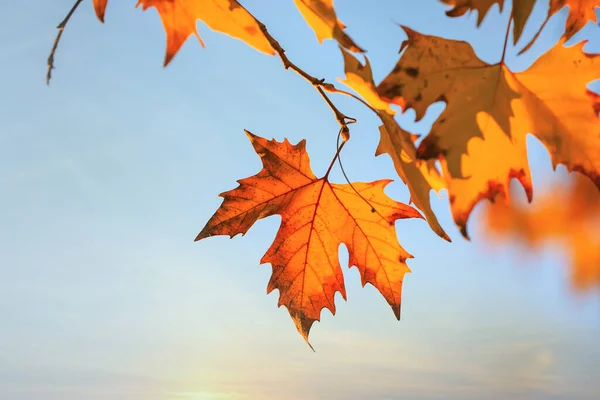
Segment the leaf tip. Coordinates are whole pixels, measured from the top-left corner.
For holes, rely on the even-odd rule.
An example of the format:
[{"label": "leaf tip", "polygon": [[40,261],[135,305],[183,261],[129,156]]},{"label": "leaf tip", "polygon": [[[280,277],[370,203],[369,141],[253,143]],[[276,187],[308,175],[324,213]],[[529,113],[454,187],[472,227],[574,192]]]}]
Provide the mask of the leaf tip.
[{"label": "leaf tip", "polygon": [[310,343],[308,338],[310,330],[316,319],[308,318],[304,314],[300,312],[301,313],[293,313],[296,315],[292,315],[292,318],[296,327],[298,331],[312,350],[314,351],[313,347]]},{"label": "leaf tip", "polygon": [[256,135],[249,131],[250,130],[244,129],[244,132],[252,142],[253,141],[256,139]]},{"label": "leaf tip", "polygon": [[397,320],[400,321],[401,319],[401,302],[400,302],[396,305],[392,306],[392,309]]},{"label": "leaf tip", "polygon": [[205,230],[204,229],[195,237],[194,242],[196,242],[210,235],[206,234]]},{"label": "leaf tip", "polygon": [[460,231],[462,235],[467,241],[471,241],[471,239],[468,233],[466,221],[462,222],[461,221],[458,225],[460,229]]},{"label": "leaf tip", "polygon": [[165,55],[164,61],[163,63],[163,67],[165,68],[169,65],[173,58],[175,54],[174,53],[174,52],[167,51]]},{"label": "leaf tip", "polygon": [[105,22],[105,13],[108,1],[109,0],[93,0],[93,4],[95,11],[97,17],[100,22],[103,23]]}]

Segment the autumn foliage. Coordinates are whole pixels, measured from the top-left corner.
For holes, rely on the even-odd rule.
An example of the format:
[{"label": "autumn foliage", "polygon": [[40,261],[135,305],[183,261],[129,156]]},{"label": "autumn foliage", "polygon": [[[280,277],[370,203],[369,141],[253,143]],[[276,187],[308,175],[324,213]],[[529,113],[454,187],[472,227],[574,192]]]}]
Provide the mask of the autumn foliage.
[{"label": "autumn foliage", "polygon": [[513,201],[508,204],[504,201],[498,201],[487,208],[483,225],[492,236],[498,240],[515,239],[528,247],[535,248],[554,243],[561,243],[566,250],[571,263],[571,283],[575,289],[584,290],[600,286],[600,193],[589,180],[580,176],[576,176],[568,182],[561,182],[548,189],[534,200],[533,204],[523,204]]},{"label": "autumn foliage", "polygon": [[[341,243],[349,251],[349,267],[357,266],[364,286],[368,282],[378,289],[399,319],[403,278],[410,270],[405,261],[412,256],[398,244],[395,222],[405,218],[423,218],[440,238],[450,240],[431,207],[430,194],[446,188],[453,217],[464,237],[468,238],[467,224],[474,207],[486,198],[497,203],[487,217],[493,234],[517,234],[533,246],[549,238],[560,238],[571,251],[575,286],[580,287],[600,286],[600,96],[587,86],[600,78],[600,56],[584,51],[585,41],[566,43],[590,21],[595,21],[595,8],[600,6],[600,0],[444,0],[449,18],[477,12],[477,26],[484,24],[486,15],[503,9],[509,16],[502,58],[493,64],[482,61],[468,42],[429,35],[402,25],[406,39],[401,43],[398,62],[381,82],[374,82],[370,61],[337,17],[332,0],[292,0],[320,42],[328,38],[339,42],[345,75],[337,79],[353,92],[312,76],[293,63],[281,45],[253,15],[236,0],[139,0],[136,5],[144,11],[153,8],[159,13],[167,37],[164,64],[168,65],[189,37],[194,36],[205,46],[195,27],[198,19],[214,30],[241,40],[262,53],[279,56],[285,68],[293,70],[315,87],[339,123],[339,145],[328,170],[319,178],[312,172],[304,140],[294,145],[265,138],[246,132],[264,167],[256,175],[240,180],[238,187],[222,194],[224,201],[195,240],[217,235],[243,235],[257,220],[278,214],[283,219],[275,240],[260,262],[271,264],[273,271],[267,291],[279,290],[279,305],[285,305],[302,336],[308,341],[309,330],[325,307],[335,314],[334,296],[337,292],[346,297],[343,275],[337,252]],[[336,108],[332,95],[352,96],[380,117],[378,155],[389,155],[399,178],[407,185],[414,207],[393,201],[383,191],[389,181],[332,183],[328,176],[351,133],[350,126],[355,121]],[[530,202],[534,194],[526,146],[526,135],[531,134],[546,146],[555,169],[559,164],[579,175],[572,186],[555,188],[533,208],[509,203],[509,184],[515,178],[524,189]],[[506,47],[523,42],[521,53],[529,51],[546,23],[565,7],[569,8],[563,38],[524,71],[514,72],[505,62]],[[414,110],[417,121],[423,118],[430,105],[442,101],[446,107],[422,139],[403,128],[394,117],[398,105],[402,111]],[[534,7],[546,6],[547,18],[528,39],[522,36]],[[92,0],[99,21],[104,21],[108,0]],[[48,61],[50,73],[59,36]],[[72,11],[61,25],[61,33]]]},{"label": "autumn foliage", "polygon": [[365,183],[337,184],[329,182],[328,177],[333,163],[322,178],[317,178],[312,172],[304,140],[293,147],[286,139],[282,143],[262,138],[246,132],[255,150],[262,160],[264,168],[256,175],[239,181],[239,188],[221,194],[225,201],[195,239],[199,240],[214,235],[230,235],[243,234],[259,219],[278,214],[282,217],[281,226],[273,243],[260,262],[272,264],[273,274],[268,286],[268,292],[278,288],[280,295],[279,304],[287,307],[300,333],[306,338],[313,322],[318,320],[322,309],[327,308],[335,313],[334,296],[337,291],[346,299],[343,276],[337,254],[341,243],[349,250],[350,266],[356,266],[360,272],[363,284],[370,283],[381,292],[399,319],[402,282],[405,273],[411,272],[405,262],[411,255],[400,246],[396,238],[395,221],[404,218],[423,218],[416,209],[388,198],[383,190],[390,180]]}]

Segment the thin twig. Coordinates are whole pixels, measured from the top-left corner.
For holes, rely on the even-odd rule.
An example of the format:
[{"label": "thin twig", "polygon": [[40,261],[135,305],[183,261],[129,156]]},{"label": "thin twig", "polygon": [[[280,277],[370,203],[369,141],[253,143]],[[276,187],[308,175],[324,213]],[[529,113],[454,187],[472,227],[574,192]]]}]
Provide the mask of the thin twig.
[{"label": "thin twig", "polygon": [[325,92],[325,90],[336,92],[337,90],[332,84],[328,83],[323,79],[319,79],[309,74],[289,60],[284,50],[279,43],[269,32],[264,24],[258,20],[255,19],[263,34],[277,53],[283,64],[285,69],[290,69],[292,70],[309,82],[316,88],[334,113],[337,121],[343,131],[348,131],[348,125],[356,122],[356,118],[349,117],[342,113],[332,102]]},{"label": "thin twig", "polygon": [[49,56],[47,61],[48,67],[47,73],[46,77],[47,85],[49,85],[51,78],[52,71],[54,68],[54,56],[65,27],[73,14],[83,0],[76,0],[74,4],[66,16],[63,20],[57,27],[58,33],[55,39]]},{"label": "thin twig", "polygon": [[504,64],[508,45],[510,30],[513,20],[513,9],[511,9],[511,11],[509,15],[506,31],[501,59],[500,64]]},{"label": "thin twig", "polygon": [[347,125],[352,123],[356,123],[356,119],[345,115],[338,110],[331,100],[327,95],[321,86],[316,86],[316,88],[324,99],[328,104],[334,113],[342,129],[348,129]]}]

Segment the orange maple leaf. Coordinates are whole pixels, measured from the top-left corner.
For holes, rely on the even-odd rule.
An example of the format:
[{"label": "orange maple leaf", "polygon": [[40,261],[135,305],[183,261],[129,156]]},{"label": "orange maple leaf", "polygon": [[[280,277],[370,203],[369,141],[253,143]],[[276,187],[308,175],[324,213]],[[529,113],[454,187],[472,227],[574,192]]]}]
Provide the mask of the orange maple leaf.
[{"label": "orange maple leaf", "polygon": [[[151,7],[155,7],[160,15],[167,38],[167,46],[164,65],[168,65],[184,43],[191,35],[195,35],[203,47],[204,43],[197,32],[196,26],[197,20],[201,20],[212,29],[243,41],[258,50],[271,55],[276,53],[260,28],[259,24],[253,16],[236,0],[139,0],[136,6],[141,6],[144,11]],[[93,0],[96,13],[100,21],[104,22],[104,14],[108,0]]]},{"label": "orange maple leaf", "polygon": [[499,239],[510,236],[515,237],[522,244],[535,248],[550,240],[561,242],[571,255],[571,283],[576,290],[583,290],[600,286],[600,194],[589,179],[581,176],[575,176],[567,186],[563,183],[555,185],[531,204],[519,205],[513,202],[509,205],[500,201],[487,208],[484,227],[495,237]]},{"label": "orange maple leaf", "polygon": [[357,266],[363,285],[370,283],[379,290],[399,319],[403,276],[410,271],[405,261],[412,256],[401,247],[396,236],[395,221],[404,218],[423,218],[417,210],[409,206],[392,200],[384,194],[384,188],[391,180],[381,180],[369,183],[338,184],[330,183],[328,178],[333,162],[324,177],[318,179],[312,172],[304,140],[293,146],[286,140],[279,142],[262,138],[246,132],[255,150],[261,158],[264,168],[254,176],[240,180],[237,188],[221,194],[225,200],[198,235],[196,241],[214,235],[243,235],[259,219],[278,214],[282,216],[282,223],[273,243],[260,262],[271,263],[273,271],[266,293],[278,288],[280,295],[278,306],[284,305],[288,310],[298,330],[308,343],[309,331],[314,321],[320,320],[321,309],[326,308],[335,314],[334,294],[339,291],[346,300],[344,281],[338,257],[339,246],[343,243],[349,251],[349,266]]},{"label": "orange maple leaf", "polygon": [[333,0],[293,0],[304,18],[314,31],[320,43],[325,39],[335,39],[342,46],[352,51],[359,52],[365,51],[357,46],[351,38],[344,32],[345,26],[342,22],[338,20],[333,5]]},{"label": "orange maple leaf", "polygon": [[[583,43],[570,47],[563,47],[564,39],[536,61],[527,71],[512,73],[503,62],[491,65],[479,60],[468,42],[444,39],[421,34],[404,27],[409,39],[402,44],[403,53],[395,68],[377,88],[382,97],[407,109],[413,107],[419,120],[430,105],[440,100],[446,102],[446,107],[418,148],[419,157],[426,159],[441,159],[455,221],[467,238],[466,224],[472,208],[483,198],[492,198],[498,193],[505,193],[511,178],[518,178],[531,199],[532,191],[525,141],[527,133],[531,133],[543,142],[549,151],[554,165],[564,164],[569,171],[576,170],[588,176],[600,187],[600,97],[586,88],[589,83],[600,78],[600,57],[582,52]],[[555,79],[567,75],[570,79]]]},{"label": "orange maple leaf", "polygon": [[200,20],[214,30],[241,40],[258,50],[271,55],[276,53],[262,32],[256,19],[236,0],[207,0],[203,1],[185,0],[139,0],[137,4],[144,10],[150,7],[155,7],[160,15],[167,37],[167,47],[164,65],[166,66],[188,38],[193,33],[204,47],[204,45],[196,29],[196,21]]},{"label": "orange maple leaf", "polygon": [[565,31],[564,38],[569,39],[582,29],[588,21],[596,21],[595,7],[600,7],[600,0],[550,0],[550,7],[547,18],[551,17],[558,12],[564,7],[569,7],[569,15],[565,24]]}]

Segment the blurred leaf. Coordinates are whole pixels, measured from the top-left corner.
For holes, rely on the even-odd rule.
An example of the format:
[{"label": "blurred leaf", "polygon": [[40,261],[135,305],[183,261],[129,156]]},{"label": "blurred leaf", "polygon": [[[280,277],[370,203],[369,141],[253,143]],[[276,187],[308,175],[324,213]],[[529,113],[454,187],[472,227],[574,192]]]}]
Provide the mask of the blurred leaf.
[{"label": "blurred leaf", "polygon": [[500,201],[490,205],[486,210],[484,226],[495,239],[512,238],[534,249],[550,241],[559,242],[568,250],[571,260],[571,276],[573,286],[577,289],[587,289],[595,286],[600,287],[600,193],[589,179],[578,174],[573,174],[568,184],[557,184],[530,204],[515,204],[514,200],[510,205]]}]

